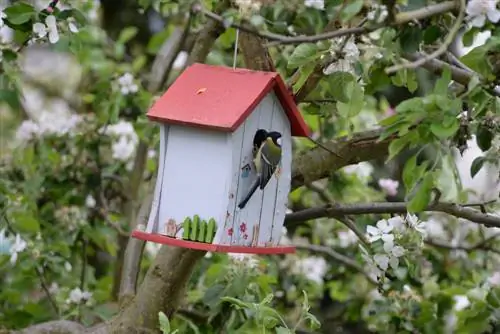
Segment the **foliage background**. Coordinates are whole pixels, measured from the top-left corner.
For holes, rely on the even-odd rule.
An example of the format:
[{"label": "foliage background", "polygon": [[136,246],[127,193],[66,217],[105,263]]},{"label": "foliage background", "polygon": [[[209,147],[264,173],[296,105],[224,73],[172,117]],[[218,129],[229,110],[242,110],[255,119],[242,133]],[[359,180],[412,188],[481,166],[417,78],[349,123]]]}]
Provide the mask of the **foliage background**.
[{"label": "foliage background", "polygon": [[[500,28],[495,26],[496,0],[482,26],[464,29],[480,16],[479,1],[261,1],[122,1],[3,1],[1,18],[0,113],[1,148],[0,185],[0,331],[95,333],[169,332],[188,333],[367,333],[497,333],[500,299],[499,190],[499,97],[498,86]],[[304,140],[295,141],[294,173],[283,242],[297,245],[297,255],[263,257],[204,253],[145,244],[127,237],[148,213],[157,163],[158,129],[145,118],[145,111],[190,62],[232,66],[237,27],[240,27],[237,67],[279,71],[293,90],[303,114],[318,141],[339,153],[340,158]],[[422,65],[408,63],[439,52]]]}]

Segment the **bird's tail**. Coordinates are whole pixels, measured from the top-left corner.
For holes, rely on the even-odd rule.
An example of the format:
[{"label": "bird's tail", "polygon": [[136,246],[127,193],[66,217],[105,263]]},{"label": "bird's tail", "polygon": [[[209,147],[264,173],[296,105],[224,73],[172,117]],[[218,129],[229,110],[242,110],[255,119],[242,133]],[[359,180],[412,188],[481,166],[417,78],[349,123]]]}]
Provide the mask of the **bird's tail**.
[{"label": "bird's tail", "polygon": [[238,209],[239,207],[241,209],[245,207],[247,203],[250,199],[258,187],[260,182],[259,181],[260,178],[258,177],[254,182],[251,187],[245,198],[242,199],[238,205]]}]

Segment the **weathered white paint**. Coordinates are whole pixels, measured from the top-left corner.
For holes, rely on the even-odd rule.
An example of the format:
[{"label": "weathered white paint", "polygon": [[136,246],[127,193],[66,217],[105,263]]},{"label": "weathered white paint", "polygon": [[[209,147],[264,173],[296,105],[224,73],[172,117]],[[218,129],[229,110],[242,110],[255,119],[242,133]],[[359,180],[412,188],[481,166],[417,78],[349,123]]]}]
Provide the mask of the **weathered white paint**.
[{"label": "weathered white paint", "polygon": [[[263,191],[257,189],[247,205],[242,209],[237,208],[237,226],[245,226],[245,233],[241,236],[247,235],[247,238],[239,238],[236,244],[250,246],[258,246],[258,241],[261,230],[267,224],[272,224],[272,216],[268,213],[261,218],[263,197],[272,198],[271,207],[267,208],[272,211],[274,208],[275,189],[273,189],[273,183],[270,181]],[[257,129],[263,128],[269,131],[273,129],[272,120],[273,118],[274,94],[268,94],[261,102],[256,111],[256,115],[258,112],[258,120],[251,127],[251,140],[243,145],[252,147],[253,142],[253,138]],[[243,196],[246,194],[248,189],[243,189]],[[255,179],[255,169],[253,175]]]},{"label": "weathered white paint", "polygon": [[181,224],[186,217],[191,217],[197,214],[203,219],[215,218],[219,227],[224,220],[226,214],[228,195],[231,178],[232,149],[230,134],[216,131],[197,128],[171,125],[168,134],[166,153],[164,161],[164,170],[162,184],[162,191],[160,199],[159,218],[157,233],[164,234],[166,222],[172,218],[177,224]]},{"label": "weathered white paint", "polygon": [[[291,156],[291,143],[290,124],[278,100],[276,99],[273,107],[272,126],[272,130],[279,131],[282,135],[282,160],[278,170],[274,175],[268,185],[269,189],[265,194],[262,206],[261,219],[261,229],[259,237],[259,245],[265,246],[271,244],[276,245],[280,238],[281,234],[281,228],[283,225],[284,215],[280,215],[286,211],[285,207],[288,197],[288,191],[284,192],[283,189],[288,182],[288,190],[290,187],[290,179],[286,179],[287,175],[290,174],[290,169],[291,160],[287,158]],[[275,232],[279,225],[279,233]]]},{"label": "weathered white paint", "polygon": [[275,112],[275,115],[280,115],[280,130],[283,136],[282,147],[283,152],[282,157],[280,174],[277,187],[276,198],[272,231],[270,241],[274,247],[278,245],[281,238],[288,201],[288,196],[290,192],[291,186],[292,149],[292,141],[290,124],[284,113],[281,105],[277,104],[276,107],[281,110],[280,114]]},{"label": "weathered white paint", "polygon": [[[244,209],[240,210],[237,205],[246,194],[256,178],[255,167],[253,163],[252,149],[255,132],[259,129],[259,121],[261,112],[269,110],[268,108],[263,108],[263,104],[269,103],[267,97],[260,102],[251,114],[240,127],[244,127],[243,141],[241,147],[242,158],[239,163],[231,168],[238,170],[238,178],[237,183],[232,185],[231,189],[236,189],[236,200],[235,205],[232,209],[234,213],[233,216],[231,245],[249,245],[252,239],[251,228],[248,219],[248,213],[251,208],[256,209],[255,203],[260,201],[262,194],[258,189],[247,204]],[[243,177],[242,168],[249,165],[251,169],[247,177]],[[246,230],[241,230],[244,225]]]},{"label": "weathered white paint", "polygon": [[157,232],[159,213],[159,209],[160,201],[162,193],[162,184],[164,172],[164,162],[166,155],[167,145],[169,126],[165,124],[160,124],[160,145],[158,157],[158,172],[157,177],[151,209],[146,228],[146,232],[150,233],[154,231]]},{"label": "weathered white paint", "polygon": [[[239,177],[241,173],[239,166],[243,156],[243,144],[244,128],[244,122],[235,132],[228,136],[228,138],[231,142],[232,149],[231,153],[232,163],[230,167],[231,169],[231,178],[229,181],[229,186],[227,196],[228,203],[225,217],[221,222],[217,222],[218,226],[217,232],[213,241],[214,244],[231,244],[231,237],[228,233],[228,230],[233,227],[235,209],[238,203],[237,192]],[[256,117],[253,114],[249,117]]]},{"label": "weathered white paint", "polygon": [[[288,193],[282,190],[278,193],[282,197],[279,202],[281,206],[276,207],[276,199],[279,183],[275,174],[262,192],[259,188],[243,209],[237,208],[237,204],[246,194],[256,177],[256,172],[252,160],[252,144],[255,133],[260,127],[269,131],[273,130],[283,132],[283,147],[287,149],[290,156],[291,144],[290,127],[289,122],[275,94],[271,93],[262,100],[254,111],[233,135],[233,173],[231,183],[231,189],[228,195],[229,200],[227,212],[231,213],[225,221],[224,231],[218,231],[216,240],[222,244],[253,246],[264,246],[274,242],[273,231],[275,212],[285,213]],[[245,178],[242,174],[242,168],[248,164],[251,168],[250,174]],[[280,173],[290,174],[290,167],[280,166]],[[284,219],[284,215],[278,215],[277,219]],[[281,234],[281,229],[277,235],[278,241]],[[228,229],[233,229],[231,237]],[[283,221],[277,223],[281,228]],[[286,187],[286,180],[281,183]],[[287,158],[283,161],[292,161]]]}]

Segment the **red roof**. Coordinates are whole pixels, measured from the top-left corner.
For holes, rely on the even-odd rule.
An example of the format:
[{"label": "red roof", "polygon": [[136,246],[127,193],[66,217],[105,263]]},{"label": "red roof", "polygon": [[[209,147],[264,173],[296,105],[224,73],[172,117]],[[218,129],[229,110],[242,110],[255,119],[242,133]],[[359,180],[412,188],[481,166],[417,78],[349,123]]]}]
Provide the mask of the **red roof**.
[{"label": "red roof", "polygon": [[184,70],[184,71],[162,96],[154,103],[147,115],[150,119],[161,122],[216,129],[222,131],[235,131],[250,114],[257,105],[272,89],[280,101],[291,125],[291,136],[309,136],[309,130],[291,94],[278,73],[239,69],[195,63]]}]

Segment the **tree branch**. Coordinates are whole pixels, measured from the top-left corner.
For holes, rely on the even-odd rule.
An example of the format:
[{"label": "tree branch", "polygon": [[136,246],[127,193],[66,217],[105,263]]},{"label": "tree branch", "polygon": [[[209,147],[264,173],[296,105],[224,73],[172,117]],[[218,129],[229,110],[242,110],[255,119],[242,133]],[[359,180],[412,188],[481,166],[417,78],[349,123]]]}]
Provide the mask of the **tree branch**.
[{"label": "tree branch", "polygon": [[[121,248],[118,264],[119,264],[115,278],[113,291],[115,296],[119,296],[121,305],[126,301],[125,297],[135,293],[138,272],[133,272],[139,269],[141,257],[145,242],[127,236],[119,239],[119,245],[127,245]],[[161,47],[152,64],[147,86],[148,91],[154,94],[160,90],[167,79],[172,66],[189,30],[190,20],[188,20],[185,27],[176,27],[170,36]],[[130,178],[130,183],[128,187],[127,192],[129,199],[124,206],[124,213],[129,226],[129,230],[133,230],[142,217],[137,217],[136,210],[136,203],[146,164],[149,146],[147,142],[141,139],[138,144],[133,169]]]},{"label": "tree branch", "polygon": [[[311,43],[323,40],[331,39],[342,36],[366,34],[385,26],[386,25],[378,25],[371,27],[358,27],[335,30],[326,32],[321,34],[313,35],[292,37],[268,32],[259,31],[252,26],[245,24],[231,23],[229,26],[254,35],[267,40],[274,41],[264,46],[270,47],[279,44],[290,44]],[[395,21],[392,25],[399,25],[407,23],[414,20],[418,20],[445,13],[457,8],[455,1],[447,1],[442,3],[427,6],[423,8],[414,11],[404,12],[396,15]],[[222,24],[228,24],[226,20],[221,16],[207,10],[199,6],[198,10],[207,17]]]},{"label": "tree branch", "polygon": [[0,328],[0,333],[11,334],[44,334],[53,333],[76,334],[81,334],[85,332],[85,327],[78,323],[72,321],[64,320],[58,320],[56,321],[52,321],[28,327],[22,330],[18,331],[11,331],[3,332]]},{"label": "tree branch", "polygon": [[333,172],[345,166],[382,157],[386,155],[388,151],[388,146],[395,136],[391,136],[380,141],[379,138],[384,129],[378,129],[355,134],[351,137],[344,137],[333,140],[324,145],[342,157],[334,155],[320,147],[316,147],[312,149],[298,153],[295,157],[292,166],[292,190],[311,182],[327,177]]},{"label": "tree branch", "polygon": [[161,310],[169,317],[174,313],[183,297],[184,297],[185,287],[196,265],[198,260],[204,256],[205,252],[177,247],[162,246],[153,263],[149,269],[143,282],[139,288],[137,294],[126,307],[121,310],[118,315],[107,324],[108,332],[113,333],[136,333],[138,328],[145,328],[151,330],[158,328],[158,314]]},{"label": "tree branch", "polygon": [[[373,203],[339,204],[331,204],[320,207],[307,209],[289,214],[285,218],[285,223],[292,223],[325,217],[334,217],[338,215],[385,214],[403,214],[407,213],[407,203],[403,202],[375,202]],[[451,203],[438,202],[428,206],[424,211],[442,212],[456,217],[461,218],[490,227],[500,227],[500,216],[496,216],[479,211],[463,205]]]},{"label": "tree branch", "polygon": [[386,68],[385,73],[390,74],[406,68],[411,69],[417,68],[423,65],[427,62],[431,60],[439,57],[446,52],[448,48],[455,39],[458,32],[462,24],[465,14],[465,0],[458,0],[459,5],[460,4],[458,17],[450,30],[443,43],[439,47],[439,48],[432,53],[410,63],[405,63],[396,65]]}]

